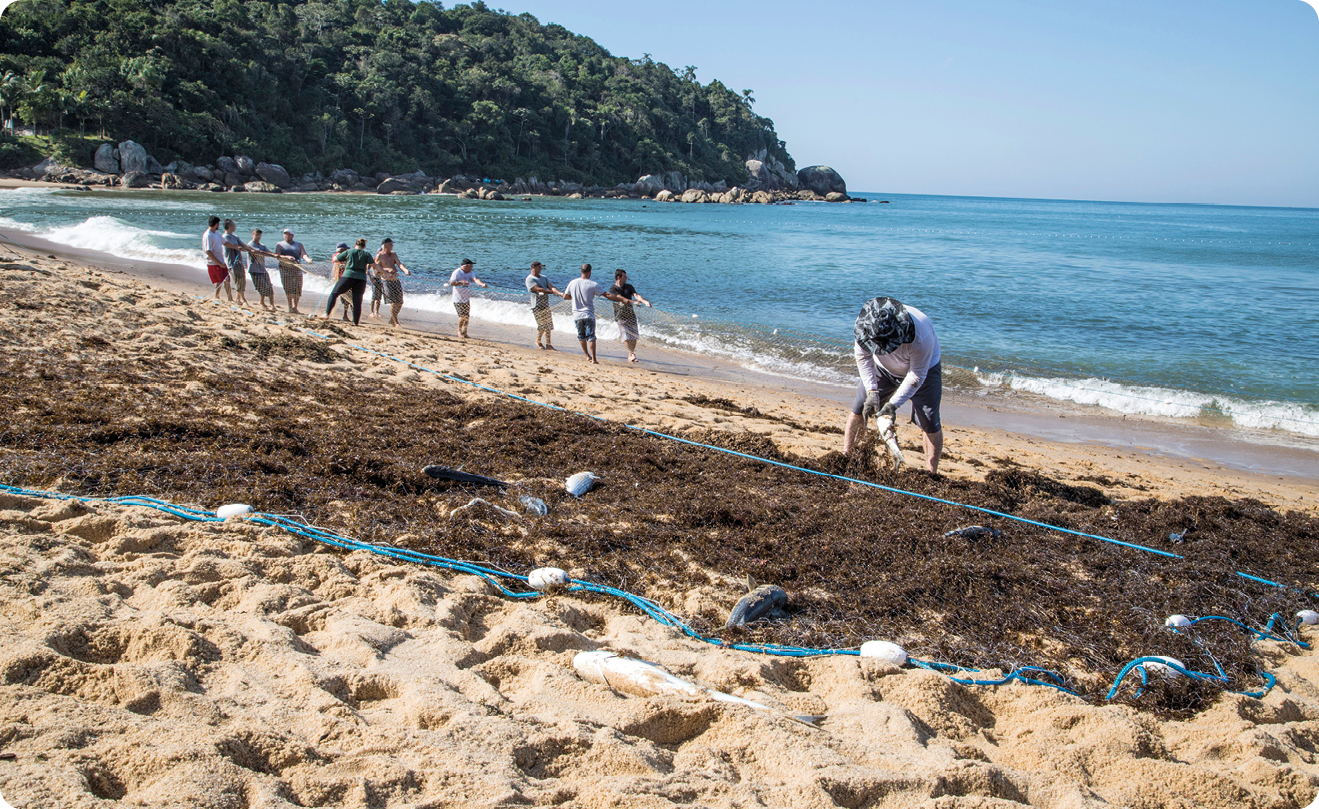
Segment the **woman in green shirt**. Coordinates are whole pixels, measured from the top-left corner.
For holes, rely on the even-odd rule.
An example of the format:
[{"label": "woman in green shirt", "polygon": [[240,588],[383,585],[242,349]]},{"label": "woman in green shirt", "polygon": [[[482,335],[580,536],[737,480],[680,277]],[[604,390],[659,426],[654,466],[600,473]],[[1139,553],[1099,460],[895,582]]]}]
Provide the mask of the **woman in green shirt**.
[{"label": "woman in green shirt", "polygon": [[339,252],[333,259],[344,264],[344,271],[331,291],[325,317],[330,317],[336,302],[341,294],[347,293],[351,295],[354,325],[359,325],[364,291],[367,280],[367,269],[380,269],[366,249],[366,239],[357,239],[355,248]]}]

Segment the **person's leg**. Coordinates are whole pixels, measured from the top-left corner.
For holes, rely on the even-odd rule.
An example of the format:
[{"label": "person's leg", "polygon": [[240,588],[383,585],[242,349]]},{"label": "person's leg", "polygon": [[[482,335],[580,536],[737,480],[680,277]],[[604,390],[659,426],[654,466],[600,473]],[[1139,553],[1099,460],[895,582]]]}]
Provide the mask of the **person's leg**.
[{"label": "person's leg", "polygon": [[327,318],[331,316],[334,308],[349,283],[346,279],[341,278],[335,282],[328,297],[328,301],[325,314]]},{"label": "person's leg", "polygon": [[864,433],[865,429],[865,422],[861,415],[854,413],[849,413],[844,431],[844,446],[843,450],[844,454],[849,454]]},{"label": "person's leg", "polygon": [[232,291],[231,280],[227,275],[224,281],[224,285],[225,291],[229,301],[232,302],[234,301],[234,296]]},{"label": "person's leg", "polygon": [[398,316],[401,311],[402,306],[402,302],[397,300],[391,303],[391,308],[390,325],[395,326],[401,325],[399,323]]},{"label": "person's leg", "polygon": [[233,272],[233,279],[238,302],[244,304],[248,303],[245,297],[246,281],[246,273],[240,268],[236,268]]},{"label": "person's leg", "polygon": [[578,339],[582,350],[588,361],[592,358],[588,348],[588,341],[587,337],[588,333],[587,326],[589,321],[585,319],[580,319],[575,321]]},{"label": "person's leg", "polygon": [[592,364],[598,364],[598,360],[596,356],[596,349],[597,343],[594,338],[588,341],[589,350],[588,355],[589,359]]},{"label": "person's leg", "polygon": [[927,465],[927,470],[932,474],[937,474],[938,466],[941,454],[943,444],[942,431],[940,430],[933,433],[922,433],[924,439],[924,443]]},{"label": "person's leg", "polygon": [[301,314],[298,305],[300,301],[301,293],[289,296],[290,312],[296,314]]},{"label": "person's leg", "polygon": [[359,279],[354,283],[352,288],[353,312],[353,319],[354,325],[359,325],[360,321],[365,293],[366,279]]},{"label": "person's leg", "polygon": [[630,339],[625,342],[629,352],[629,361],[634,362],[638,362],[635,353],[636,339]]}]

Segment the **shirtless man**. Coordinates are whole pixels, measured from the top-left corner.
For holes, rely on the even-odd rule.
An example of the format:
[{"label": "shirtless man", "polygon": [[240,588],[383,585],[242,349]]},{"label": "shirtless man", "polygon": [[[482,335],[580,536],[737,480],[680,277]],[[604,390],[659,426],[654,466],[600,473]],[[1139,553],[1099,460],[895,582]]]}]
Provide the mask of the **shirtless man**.
[{"label": "shirtless man", "polygon": [[[410,276],[410,272],[403,264],[398,254],[394,252],[392,239],[386,237],[374,259],[377,266],[374,276],[382,282],[384,287],[384,297],[391,305],[390,325],[399,326],[398,316],[403,304],[403,291],[398,271]],[[378,305],[373,298],[372,305],[378,316]]]}]

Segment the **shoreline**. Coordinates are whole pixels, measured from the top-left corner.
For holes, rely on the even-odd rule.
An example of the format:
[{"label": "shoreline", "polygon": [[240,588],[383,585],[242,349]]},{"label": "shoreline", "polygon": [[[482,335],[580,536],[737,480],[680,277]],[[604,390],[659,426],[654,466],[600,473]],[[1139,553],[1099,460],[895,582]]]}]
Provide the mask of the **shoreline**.
[{"label": "shoreline", "polygon": [[[997,396],[944,391],[945,455],[939,471],[952,477],[981,478],[991,458],[1003,458],[1092,485],[1099,479],[1107,492],[1124,497],[1201,494],[1257,498],[1281,507],[1317,511],[1314,480],[1319,479],[1319,451],[1251,442],[1218,428],[1107,414],[1027,395]],[[477,320],[467,350],[467,378],[502,388],[497,379],[481,379],[481,346],[509,355],[514,365],[547,364],[570,371],[575,378],[605,376],[615,383],[650,389],[681,388],[687,395],[729,401],[779,419],[815,425],[826,432],[803,436],[780,430],[771,437],[786,449],[810,458],[841,447],[841,429],[852,394],[850,389],[799,381],[747,369],[730,361],[641,344],[639,365],[628,367],[624,346],[612,341],[599,342],[600,366],[589,366],[577,355],[576,341],[556,331],[560,350],[552,354],[534,349],[532,330]],[[46,241],[27,233],[0,230],[0,235],[45,256],[54,255],[88,268],[118,273],[173,291],[208,298],[211,289],[198,269],[182,265],[132,260]],[[606,403],[599,396],[575,397],[572,392],[541,386],[516,390],[521,396],[535,390],[547,403],[564,406],[575,402],[585,410],[628,422],[641,416],[646,426],[661,429],[674,425],[630,410],[627,401]],[[401,316],[403,334],[451,340],[457,319],[451,314],[405,308]],[[251,308],[248,317],[271,323],[289,322],[314,330],[326,320],[307,318],[305,323]],[[910,462],[920,462],[919,433],[908,425],[901,438]],[[362,326],[387,339],[392,330],[364,316]],[[707,418],[710,427],[730,429],[736,414]],[[311,310],[310,294],[304,297],[304,312]]]}]

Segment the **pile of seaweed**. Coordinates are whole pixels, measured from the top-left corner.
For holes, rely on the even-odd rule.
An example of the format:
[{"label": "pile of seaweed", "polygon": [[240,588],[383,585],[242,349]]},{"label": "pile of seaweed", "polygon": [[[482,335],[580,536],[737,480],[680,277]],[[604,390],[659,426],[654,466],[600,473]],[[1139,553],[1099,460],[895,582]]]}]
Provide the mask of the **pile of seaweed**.
[{"label": "pile of seaweed", "polygon": [[[980,482],[889,472],[873,464],[871,447],[809,461],[783,455],[767,437],[711,432],[699,437],[716,444],[1181,554],[1172,559],[659,439],[609,423],[482,394],[423,388],[275,359],[286,349],[307,357],[303,347],[215,340],[204,366],[179,358],[150,366],[118,360],[112,347],[86,344],[82,355],[11,354],[0,360],[0,405],[9,416],[0,430],[0,482],[88,495],[147,495],[208,508],[239,501],[271,513],[296,514],[338,533],[523,572],[546,563],[581,569],[587,578],[649,596],[707,633],[731,640],[851,648],[868,639],[893,639],[918,657],[1001,671],[1032,664],[1058,671],[1082,695],[1100,696],[1124,662],[1149,654],[1171,655],[1202,672],[1221,664],[1236,690],[1260,686],[1250,636],[1223,623],[1177,635],[1162,625],[1168,614],[1222,615],[1261,627],[1272,613],[1319,607],[1311,572],[1319,568],[1319,519],[1275,511],[1257,502],[1195,497],[1172,501],[1112,501],[1098,488],[1069,485],[1003,461]],[[733,631],[720,628],[739,592],[730,582],[750,578],[788,590],[792,619]],[[1213,701],[1217,688],[1185,681],[1151,688],[1136,704],[1171,715],[1195,710]],[[449,519],[449,512],[477,495],[514,509],[521,494],[540,497],[550,505],[548,517]],[[431,479],[418,470],[435,463],[515,482],[505,491]],[[598,473],[603,483],[579,501],[562,491],[562,479],[582,469]],[[977,521],[1002,531],[998,538],[970,540],[944,533]],[[1289,585],[1284,589],[1242,579],[1237,570]],[[278,374],[255,375],[258,363],[283,362]]]}]

